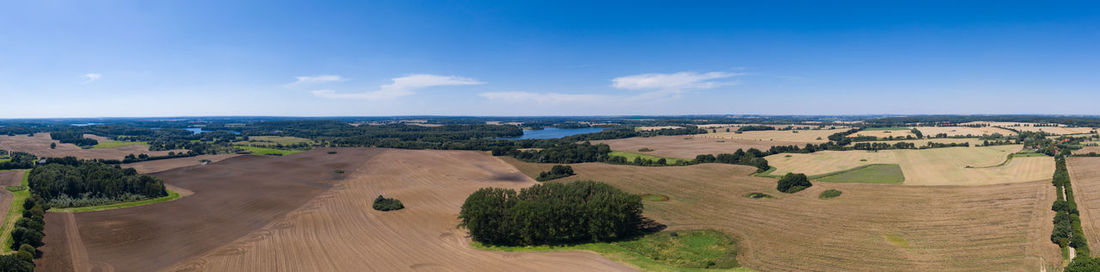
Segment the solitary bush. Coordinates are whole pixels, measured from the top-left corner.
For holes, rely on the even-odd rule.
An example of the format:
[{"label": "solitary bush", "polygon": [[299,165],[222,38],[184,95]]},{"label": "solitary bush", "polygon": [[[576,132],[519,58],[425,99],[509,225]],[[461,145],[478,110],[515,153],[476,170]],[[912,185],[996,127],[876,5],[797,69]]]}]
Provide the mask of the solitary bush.
[{"label": "solitary bush", "polygon": [[484,244],[501,245],[531,245],[572,243],[623,239],[639,233],[642,220],[641,213],[643,207],[640,196],[624,192],[607,184],[593,181],[579,181],[570,183],[546,183],[523,189],[517,194],[513,189],[483,188],[473,193],[465,201],[460,211],[461,227],[468,229],[473,240]]},{"label": "solitary bush", "polygon": [[565,165],[554,165],[550,171],[546,172],[541,172],[535,180],[542,181],[546,181],[566,177],[571,176],[575,174],[571,166]]},{"label": "solitary bush", "polygon": [[399,210],[404,208],[402,202],[396,199],[392,198],[385,198],[380,194],[374,201],[373,206],[372,204],[373,209],[381,211],[386,211]]},{"label": "solitary bush", "polygon": [[842,193],[841,191],[833,189],[828,189],[830,190],[823,191],[819,196],[820,199],[827,199],[837,197],[841,195]]},{"label": "solitary bush", "polygon": [[640,152],[649,152],[654,151],[653,149],[646,147],[644,147],[637,150]]},{"label": "solitary bush", "polygon": [[753,192],[745,195],[746,197],[754,199],[767,198],[772,198],[772,196],[764,193],[757,192]]},{"label": "solitary bush", "polygon": [[777,190],[787,193],[794,193],[813,186],[805,174],[801,174],[787,173],[778,182],[777,186]]}]

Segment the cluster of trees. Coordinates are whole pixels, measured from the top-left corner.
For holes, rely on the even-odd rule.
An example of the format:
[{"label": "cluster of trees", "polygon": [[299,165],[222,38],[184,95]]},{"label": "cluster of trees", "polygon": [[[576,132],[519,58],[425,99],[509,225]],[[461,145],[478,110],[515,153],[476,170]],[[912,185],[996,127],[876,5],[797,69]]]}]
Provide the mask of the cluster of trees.
[{"label": "cluster of trees", "polygon": [[1055,187],[1058,194],[1057,199],[1052,206],[1052,210],[1057,211],[1053,221],[1054,227],[1051,236],[1051,241],[1058,244],[1063,247],[1068,246],[1074,247],[1079,255],[1088,256],[1090,251],[1081,224],[1078,209],[1074,199],[1072,186],[1070,180],[1064,157],[1058,156],[1056,159],[1056,168],[1052,182]]},{"label": "cluster of trees", "polygon": [[403,203],[399,200],[392,198],[386,198],[381,195],[379,195],[374,201],[372,205],[373,209],[381,211],[386,211],[399,210],[404,208]]},{"label": "cluster of trees", "polygon": [[8,156],[10,160],[5,162],[0,162],[0,170],[13,169],[27,169],[32,168],[37,160],[37,157],[32,154],[28,153],[20,152],[10,152]]},{"label": "cluster of trees", "polygon": [[635,137],[649,137],[656,136],[679,135],[704,134],[708,131],[694,126],[687,126],[680,128],[670,128],[655,130],[637,131],[634,126],[622,126],[594,133],[582,134],[564,137],[563,140],[575,142],[593,140],[602,140],[628,138]]},{"label": "cluster of trees", "polygon": [[751,148],[747,151],[739,150],[732,154],[725,153],[716,155],[705,154],[696,156],[694,163],[720,163],[735,164],[753,166],[757,168],[757,172],[762,172],[768,170],[770,167],[768,161],[763,157],[767,155],[755,148]]},{"label": "cluster of trees", "polygon": [[99,143],[98,141],[93,139],[85,138],[83,132],[78,130],[68,130],[66,131],[55,131],[50,134],[51,138],[58,141],[62,143],[68,143],[80,146],[93,146]]},{"label": "cluster of trees", "polygon": [[786,193],[795,193],[799,191],[803,190],[812,186],[812,184],[806,175],[801,173],[796,174],[794,173],[788,173],[780,178],[777,184],[777,190]]},{"label": "cluster of trees", "polygon": [[575,174],[571,166],[565,165],[554,165],[550,171],[545,171],[540,173],[536,180],[541,181],[546,181],[566,177],[571,176]]},{"label": "cluster of trees", "polygon": [[529,245],[560,244],[615,240],[630,237],[639,233],[642,220],[641,214],[643,207],[640,196],[627,193],[605,183],[590,181],[579,181],[568,183],[545,183],[522,189],[517,195],[516,190],[497,188],[483,188],[470,195],[462,205],[459,217],[461,226],[469,230],[473,240],[489,245]]},{"label": "cluster of trees", "polygon": [[[981,121],[1005,122],[1039,123],[1048,126],[1053,123],[1082,127],[1100,127],[1100,118],[1088,117],[1051,116],[1035,115],[923,115],[921,116],[887,117],[864,120],[865,124],[876,127],[897,126],[905,126],[913,124],[918,124],[934,126],[953,126],[968,122]],[[979,127],[984,125],[970,125],[973,127]]]},{"label": "cluster of trees", "polygon": [[135,156],[134,154],[129,154],[125,156],[121,163],[131,163],[145,161],[166,159],[184,157],[188,157],[200,155],[198,153],[189,150],[188,152],[181,152],[177,153],[173,152],[169,152],[169,154],[162,156],[151,156],[147,154],[143,153]]},{"label": "cluster of trees", "polygon": [[898,142],[893,144],[885,143],[855,143],[852,145],[852,149],[861,150],[877,150],[900,149],[915,149],[917,146],[913,143],[902,142]]},{"label": "cluster of trees", "polygon": [[775,126],[755,125],[751,125],[747,126],[743,126],[738,128],[737,131],[739,132],[754,131],[760,131],[775,130]]},{"label": "cluster of trees", "polygon": [[46,164],[35,167],[29,174],[29,186],[33,193],[43,198],[53,207],[68,207],[97,205],[115,202],[159,197],[168,195],[164,185],[160,179],[150,176],[138,174],[133,168],[122,168],[95,161],[78,160],[72,157],[68,157],[61,159],[49,159]]},{"label": "cluster of trees", "polygon": [[558,142],[558,143],[540,148],[536,148],[523,151],[516,150],[510,153],[513,157],[525,161],[543,163],[557,163],[562,164],[588,162],[606,161],[609,157],[611,149],[608,145],[604,144],[593,145],[587,142],[578,144],[566,142]]},{"label": "cluster of trees", "polygon": [[49,208],[44,200],[37,195],[33,195],[22,203],[24,210],[21,218],[16,222],[12,231],[12,244],[10,249],[17,251],[14,254],[0,255],[0,271],[33,271],[34,267],[34,259],[42,256],[37,248],[43,245],[44,231],[45,223],[44,219],[45,211]]},{"label": "cluster of trees", "polygon": [[611,156],[604,162],[612,164],[621,164],[641,166],[678,166],[689,165],[697,163],[697,162],[686,160],[680,160],[675,163],[670,163],[667,159],[663,158],[659,158],[655,160],[646,158],[636,157],[632,160],[628,160],[626,157],[620,156]]}]

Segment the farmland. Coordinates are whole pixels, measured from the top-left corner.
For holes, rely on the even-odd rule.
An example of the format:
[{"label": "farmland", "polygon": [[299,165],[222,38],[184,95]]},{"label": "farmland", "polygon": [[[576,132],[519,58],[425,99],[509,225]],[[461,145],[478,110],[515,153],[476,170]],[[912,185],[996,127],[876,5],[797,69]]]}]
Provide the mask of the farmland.
[{"label": "farmland", "polygon": [[918,147],[926,146],[930,143],[948,144],[955,143],[968,143],[972,147],[979,146],[983,144],[983,140],[976,138],[931,138],[929,139],[899,140],[866,141],[869,143],[880,143],[893,144],[901,142],[908,143],[912,143]]},{"label": "farmland", "polygon": [[667,157],[687,159],[691,159],[700,154],[710,154],[733,153],[738,149],[744,149],[755,148],[761,150],[768,150],[771,146],[784,145],[793,145],[802,146],[810,142],[798,142],[766,141],[739,139],[718,139],[698,135],[694,136],[670,136],[636,137],[620,139],[592,141],[593,144],[608,144],[613,150],[631,152],[644,148],[653,149],[645,154]]},{"label": "farmland", "polygon": [[[588,252],[516,253],[483,251],[473,248],[463,234],[454,229],[458,207],[469,193],[483,186],[522,188],[536,183],[508,165],[483,153],[464,151],[420,151],[363,148],[357,149],[344,148],[312,151],[283,157],[259,156],[241,156],[206,165],[191,166],[155,173],[169,184],[193,191],[193,195],[165,203],[92,213],[52,213],[48,214],[46,255],[38,267],[47,271],[97,269],[123,271],[184,270],[238,271],[243,270],[311,270],[348,271],[368,267],[382,271],[441,268],[461,270],[487,269],[503,271],[528,270],[630,270],[624,266]],[[380,194],[401,199],[408,207],[399,211],[384,213],[371,210],[369,200]],[[346,170],[345,174],[335,174],[333,170]],[[129,239],[114,239],[124,234]]]},{"label": "farmland", "polygon": [[890,129],[885,129],[863,130],[855,133],[856,136],[866,136],[875,137],[881,139],[886,139],[890,137],[897,138],[905,138],[908,136],[916,137],[908,128],[892,128]]},{"label": "farmland", "polygon": [[818,130],[777,130],[734,132],[721,132],[696,135],[696,137],[705,138],[747,140],[766,142],[794,142],[817,143],[823,143],[828,141],[827,137],[831,134],[848,131],[845,129],[820,129]]},{"label": "farmland", "polygon": [[[148,146],[139,144],[127,144],[107,143],[110,147],[86,149],[70,144],[64,144],[50,138],[49,133],[37,133],[32,138],[26,135],[4,136],[0,136],[0,149],[9,151],[24,152],[31,153],[41,157],[56,157],[73,156],[82,159],[113,159],[120,160],[130,154],[138,155],[143,153],[152,156],[164,156],[171,152],[186,152],[186,150],[158,151],[149,151]],[[50,147],[51,143],[57,144],[55,148]]]},{"label": "farmland", "polygon": [[[667,194],[669,201],[646,203],[646,215],[668,226],[669,231],[704,228],[718,230],[735,236],[741,248],[738,260],[744,266],[763,271],[1037,271],[1044,267],[1051,269],[1061,264],[1060,250],[1048,241],[1053,213],[1049,208],[1055,196],[1048,180],[1022,183],[961,187],[913,186],[849,183],[819,183],[795,195],[776,192],[774,179],[748,176],[755,170],[750,167],[716,164],[704,164],[676,167],[644,167],[595,163],[572,164],[577,174],[561,180],[601,180],[634,193]],[[550,168],[551,164],[533,164],[505,158],[528,176]],[[826,200],[819,199],[818,194],[829,189],[843,190],[843,196]],[[755,192],[763,192],[773,197],[756,199],[743,196]],[[942,231],[948,226],[953,231]]]},{"label": "farmland", "polygon": [[674,158],[668,158],[657,156],[645,154],[629,152],[618,151],[614,151],[608,154],[610,156],[618,156],[623,157],[627,159],[627,161],[632,161],[638,158],[645,160],[649,160],[656,161],[662,158],[666,158],[667,164],[673,164],[682,162],[686,162],[689,160]]},{"label": "farmland", "polygon": [[301,150],[285,149],[279,149],[266,147],[252,146],[238,146],[238,148],[245,150],[248,154],[263,155],[272,155],[283,156],[303,152],[305,152]]},{"label": "farmland", "polygon": [[1082,227],[1089,244],[1094,248],[1100,244],[1100,157],[1072,157],[1067,159],[1067,167],[1069,171],[1073,190],[1073,194],[1078,207]]},{"label": "farmland", "polygon": [[242,145],[249,145],[254,146],[265,147],[281,145],[287,145],[304,144],[313,143],[313,140],[298,137],[282,136],[249,136],[247,141],[241,141],[235,142],[235,144]]},{"label": "farmland", "polygon": [[978,121],[974,122],[962,123],[961,125],[985,125],[993,127],[998,127],[1020,131],[1040,132],[1040,131],[1057,135],[1074,134],[1091,133],[1096,130],[1095,128],[1081,127],[1069,127],[1064,125],[1046,126],[1036,126],[1038,123],[1014,122],[995,122]]},{"label": "farmland", "polygon": [[998,134],[1008,136],[1014,135],[1017,133],[1010,130],[996,127],[973,127],[956,126],[952,127],[916,127],[924,136],[933,136],[943,134],[945,134],[950,137],[961,136],[971,136],[976,137],[986,135]]},{"label": "farmland", "polygon": [[1048,157],[1019,157],[1006,161],[1009,155],[1021,150],[1020,144],[971,148],[963,147],[941,148],[918,150],[885,150],[876,152],[866,151],[825,151],[808,154],[778,154],[767,157],[770,164],[778,169],[771,175],[781,175],[788,172],[803,173],[811,176],[847,170],[864,165],[877,164],[896,164],[901,167],[907,185],[971,185],[1024,182],[1049,179],[1054,168],[1053,160]]},{"label": "farmland", "polygon": [[8,186],[25,186],[25,180],[26,171],[22,170],[8,170],[4,171],[0,171],[0,198],[0,211],[4,212],[5,216],[0,218],[0,253],[7,254],[10,250],[9,246],[12,244],[11,236],[11,232],[16,221],[22,217],[23,207],[23,203],[30,194],[28,190],[24,189],[16,191],[8,190]]}]

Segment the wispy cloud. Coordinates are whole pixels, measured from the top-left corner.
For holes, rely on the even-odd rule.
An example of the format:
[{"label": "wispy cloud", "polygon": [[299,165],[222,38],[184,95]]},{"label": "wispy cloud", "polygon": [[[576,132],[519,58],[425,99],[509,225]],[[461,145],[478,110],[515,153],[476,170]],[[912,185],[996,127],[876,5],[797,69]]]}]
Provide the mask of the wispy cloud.
[{"label": "wispy cloud", "polygon": [[593,94],[572,94],[550,93],[520,92],[492,92],[480,93],[479,96],[491,100],[496,100],[512,102],[528,102],[551,103],[561,103],[566,102],[570,103],[589,102],[596,102],[611,98],[610,96]]},{"label": "wispy cloud", "polygon": [[81,84],[87,84],[97,80],[101,78],[102,75],[98,73],[88,73],[83,75],[80,77],[85,79],[84,80]]},{"label": "wispy cloud", "polygon": [[740,73],[714,72],[703,73],[689,72],[680,72],[671,74],[651,73],[625,76],[612,79],[612,87],[620,89],[635,90],[672,90],[703,89],[712,88],[720,86],[732,84],[731,82],[726,82],[716,81],[716,79],[721,79],[744,75]]},{"label": "wispy cloud", "polygon": [[339,75],[317,75],[315,76],[299,76],[294,78],[297,79],[293,82],[286,85],[290,86],[304,84],[312,84],[333,82],[337,82],[347,80]]},{"label": "wispy cloud", "polygon": [[392,84],[382,85],[378,90],[358,93],[339,93],[333,90],[315,90],[310,92],[314,95],[320,97],[334,99],[353,99],[380,100],[391,99],[415,94],[414,90],[438,86],[480,85],[485,83],[470,78],[453,76],[445,76],[425,74],[415,74],[392,79]]}]

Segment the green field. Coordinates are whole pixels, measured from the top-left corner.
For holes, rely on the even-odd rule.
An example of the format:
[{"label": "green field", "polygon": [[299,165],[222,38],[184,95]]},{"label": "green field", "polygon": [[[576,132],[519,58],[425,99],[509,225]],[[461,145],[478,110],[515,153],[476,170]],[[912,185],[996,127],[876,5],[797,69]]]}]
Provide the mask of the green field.
[{"label": "green field", "polygon": [[871,131],[888,130],[911,130],[911,128],[905,127],[877,127],[873,128],[865,128],[861,130],[867,131]]},{"label": "green field", "polygon": [[695,231],[680,231],[674,232],[666,231],[647,235],[633,240],[613,242],[604,242],[562,246],[538,246],[532,247],[510,246],[487,246],[474,242],[476,248],[487,250],[506,251],[530,251],[539,252],[583,250],[596,252],[610,259],[632,265],[644,271],[755,271],[750,269],[738,267],[736,256],[738,252],[736,242],[726,234],[710,230],[699,230]]},{"label": "green field", "polygon": [[899,165],[895,164],[871,164],[847,170],[810,177],[815,181],[826,182],[855,183],[872,183],[895,184],[900,184],[904,182],[905,178]]},{"label": "green field", "polygon": [[100,142],[92,147],[96,149],[109,148],[114,148],[133,145],[137,145],[148,146],[147,142],[134,141],[136,142],[124,141],[110,141],[98,141]]},{"label": "green field", "polygon": [[645,154],[617,151],[613,151],[608,154],[610,156],[616,156],[625,157],[628,162],[632,162],[636,158],[647,159],[651,160],[655,162],[662,158],[666,159],[666,164],[676,164],[682,162],[688,162],[688,160],[680,159],[676,158],[662,157]]},{"label": "green field", "polygon": [[0,163],[7,162],[8,162],[12,159],[8,158],[2,158],[4,159],[0,159]]},{"label": "green field", "polygon": [[177,199],[181,197],[181,195],[175,191],[167,190],[168,195],[162,197],[137,201],[126,202],[103,205],[82,207],[66,208],[52,208],[47,211],[50,212],[70,212],[74,213],[85,212],[109,210],[116,209],[140,206],[169,201]]},{"label": "green field", "polygon": [[[0,254],[4,254],[11,252],[10,247],[13,242],[11,238],[11,232],[14,228],[14,223],[21,218],[24,210],[23,205],[26,199],[30,197],[30,189],[24,189],[22,190],[12,192],[14,196],[11,204],[3,221],[3,225],[0,225],[0,245],[3,245],[0,249]],[[29,185],[28,180],[29,170],[8,170],[11,171],[24,171],[23,178],[20,185],[25,188]]]},{"label": "green field", "polygon": [[269,148],[265,147],[247,146],[237,146],[238,148],[243,149],[255,155],[276,155],[283,156],[298,153],[305,152],[302,150],[292,150]]}]

